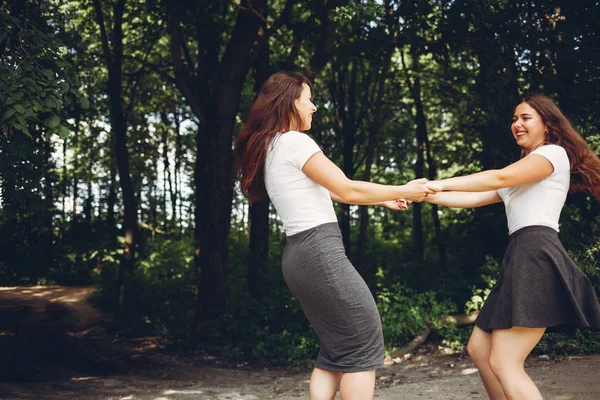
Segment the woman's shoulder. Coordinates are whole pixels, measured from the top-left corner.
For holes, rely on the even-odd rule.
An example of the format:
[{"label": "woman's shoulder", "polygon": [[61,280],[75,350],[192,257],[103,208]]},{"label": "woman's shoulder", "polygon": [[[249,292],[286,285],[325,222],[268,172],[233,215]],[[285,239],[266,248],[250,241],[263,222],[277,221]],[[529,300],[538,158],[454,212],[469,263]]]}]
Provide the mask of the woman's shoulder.
[{"label": "woman's shoulder", "polygon": [[539,147],[538,149],[550,149],[551,151],[555,151],[564,152],[566,155],[566,150],[561,146],[557,144],[552,143],[548,143]]},{"label": "woman's shoulder", "polygon": [[530,153],[535,154],[541,155],[547,158],[553,165],[556,169],[557,167],[564,168],[567,170],[570,169],[570,162],[567,151],[561,146],[556,144],[544,144]]},{"label": "woman's shoulder", "polygon": [[292,130],[292,131],[283,132],[279,133],[280,136],[286,140],[295,140],[299,139],[301,140],[305,138],[309,138],[310,137],[306,134],[302,132]]},{"label": "woman's shoulder", "polygon": [[561,146],[557,144],[549,143],[550,144],[545,144],[532,151],[531,154],[552,155],[559,156],[563,156],[568,158],[568,155],[565,149]]}]

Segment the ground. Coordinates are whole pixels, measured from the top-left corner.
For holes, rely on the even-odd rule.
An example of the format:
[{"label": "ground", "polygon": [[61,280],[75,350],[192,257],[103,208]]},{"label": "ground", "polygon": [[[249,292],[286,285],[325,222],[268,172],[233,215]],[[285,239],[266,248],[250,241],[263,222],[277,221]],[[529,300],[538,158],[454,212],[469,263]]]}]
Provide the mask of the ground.
[{"label": "ground", "polygon": [[[91,306],[87,301],[93,287],[45,287],[0,287],[0,398],[18,399],[120,399],[185,400],[189,399],[220,400],[306,399],[309,374],[286,369],[253,369],[242,363],[234,368],[219,367],[219,360],[163,350],[168,343],[166,338],[154,337],[127,339],[107,333],[104,327],[108,317]],[[409,357],[378,371],[376,399],[383,400],[443,399],[464,400],[487,399],[474,366],[467,357],[455,354],[446,355],[426,346]],[[546,400],[600,400],[600,354],[555,359],[533,355],[527,362],[527,371],[538,384]]]}]

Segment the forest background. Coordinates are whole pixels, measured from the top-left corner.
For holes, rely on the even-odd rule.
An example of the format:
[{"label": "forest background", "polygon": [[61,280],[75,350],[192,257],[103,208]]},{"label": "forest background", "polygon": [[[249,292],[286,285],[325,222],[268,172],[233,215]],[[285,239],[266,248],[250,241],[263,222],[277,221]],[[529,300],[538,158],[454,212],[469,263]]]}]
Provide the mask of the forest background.
[{"label": "forest background", "polygon": [[[600,5],[599,1],[503,0],[305,0],[186,1],[182,0],[1,0],[0,5],[0,285],[97,285],[95,303],[116,315],[112,328],[121,335],[166,335],[196,351],[257,363],[304,365],[315,356],[319,345],[298,303],[283,283],[280,260],[286,239],[281,224],[268,200],[249,204],[240,194],[234,179],[232,145],[261,84],[275,71],[302,71],[314,81],[313,99],[318,108],[310,134],[350,178],[399,185],[417,177],[436,179],[506,166],[520,157],[509,128],[514,107],[526,93],[543,93],[553,98],[594,148],[600,154]],[[415,203],[406,211],[335,204],[347,253],[373,292],[381,312],[388,355],[417,337],[462,352],[472,320],[494,283],[508,234],[502,204],[476,209],[451,209]],[[600,293],[600,204],[589,195],[570,194],[561,218],[560,239]],[[599,336],[582,331],[572,335],[546,334],[537,351],[560,353],[600,352]]]}]

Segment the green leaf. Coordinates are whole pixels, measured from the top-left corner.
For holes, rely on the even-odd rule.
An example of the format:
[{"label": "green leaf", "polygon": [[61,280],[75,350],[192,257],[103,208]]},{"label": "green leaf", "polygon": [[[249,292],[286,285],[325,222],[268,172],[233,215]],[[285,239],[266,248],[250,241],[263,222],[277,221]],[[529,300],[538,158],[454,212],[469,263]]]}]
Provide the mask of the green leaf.
[{"label": "green leaf", "polygon": [[24,126],[27,126],[27,123],[24,117],[20,115],[17,115],[16,118],[19,123]]},{"label": "green leaf", "polygon": [[49,95],[45,97],[43,103],[44,105],[50,108],[58,108],[59,104],[57,100],[54,96],[50,95]]},{"label": "green leaf", "polygon": [[25,108],[20,104],[16,104],[14,107],[15,110],[21,114],[23,114],[25,112]]},{"label": "green leaf", "polygon": [[18,123],[17,123],[13,125],[15,126],[14,127],[20,131],[24,133],[30,138],[32,138],[32,137],[27,127],[22,125]]},{"label": "green leaf", "polygon": [[60,121],[59,117],[53,114],[53,115],[48,118],[44,121],[45,126],[46,126],[51,129],[53,129],[57,126],[59,125]]},{"label": "green leaf", "polygon": [[36,99],[32,99],[32,107],[33,111],[38,111],[42,108],[42,104]]},{"label": "green leaf", "polygon": [[84,110],[90,109],[89,108],[90,104],[89,100],[85,97],[79,96],[81,97],[78,97],[77,101],[80,107]]},{"label": "green leaf", "polygon": [[59,136],[61,139],[65,139],[69,136],[70,132],[69,128],[64,125],[60,124],[57,130],[58,137]]},{"label": "green leaf", "polygon": [[21,79],[21,82],[25,85],[32,89],[35,88],[35,81],[30,77],[25,77]]},{"label": "green leaf", "polygon": [[4,121],[6,120],[16,113],[16,110],[14,109],[10,109],[5,112],[4,113],[0,119],[0,121]]}]

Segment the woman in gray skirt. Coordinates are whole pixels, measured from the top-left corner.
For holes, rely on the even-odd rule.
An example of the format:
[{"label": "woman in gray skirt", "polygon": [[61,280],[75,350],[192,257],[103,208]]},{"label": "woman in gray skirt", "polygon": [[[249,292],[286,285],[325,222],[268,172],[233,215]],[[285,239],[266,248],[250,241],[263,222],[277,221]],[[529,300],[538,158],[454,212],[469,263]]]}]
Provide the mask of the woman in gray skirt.
[{"label": "woman in gray skirt", "polygon": [[320,348],[310,382],[309,395],[311,400],[332,400],[339,389],[342,400],[371,399],[374,393],[375,369],[383,364],[384,351],[381,321],[373,296],[364,281],[346,257],[332,200],[353,204],[380,204],[395,209],[406,208],[408,202],[422,200],[426,195],[435,193],[424,185],[425,178],[400,186],[389,186],[351,180],[325,156],[315,141],[303,132],[311,128],[312,114],[317,110],[311,100],[310,81],[301,74],[280,72],[273,75],[264,83],[236,143],[236,167],[242,191],[251,201],[268,194],[283,224],[287,238],[282,265],[284,278],[291,291],[299,300],[306,316],[319,337]]},{"label": "woman in gray skirt", "polygon": [[428,187],[437,191],[449,191],[424,200],[449,207],[476,207],[504,201],[509,231],[509,243],[501,265],[499,277],[476,320],[468,345],[468,353],[478,367],[484,385],[491,399],[516,399],[537,400],[543,397],[524,369],[524,361],[546,331],[562,331],[577,327],[600,331],[600,306],[593,285],[569,257],[558,238],[559,217],[569,191],[588,191],[600,200],[600,160],[553,102],[545,96],[534,95],[526,98],[515,108],[511,128],[512,134],[522,150],[522,159],[503,169],[485,171],[467,176],[427,182]]}]

